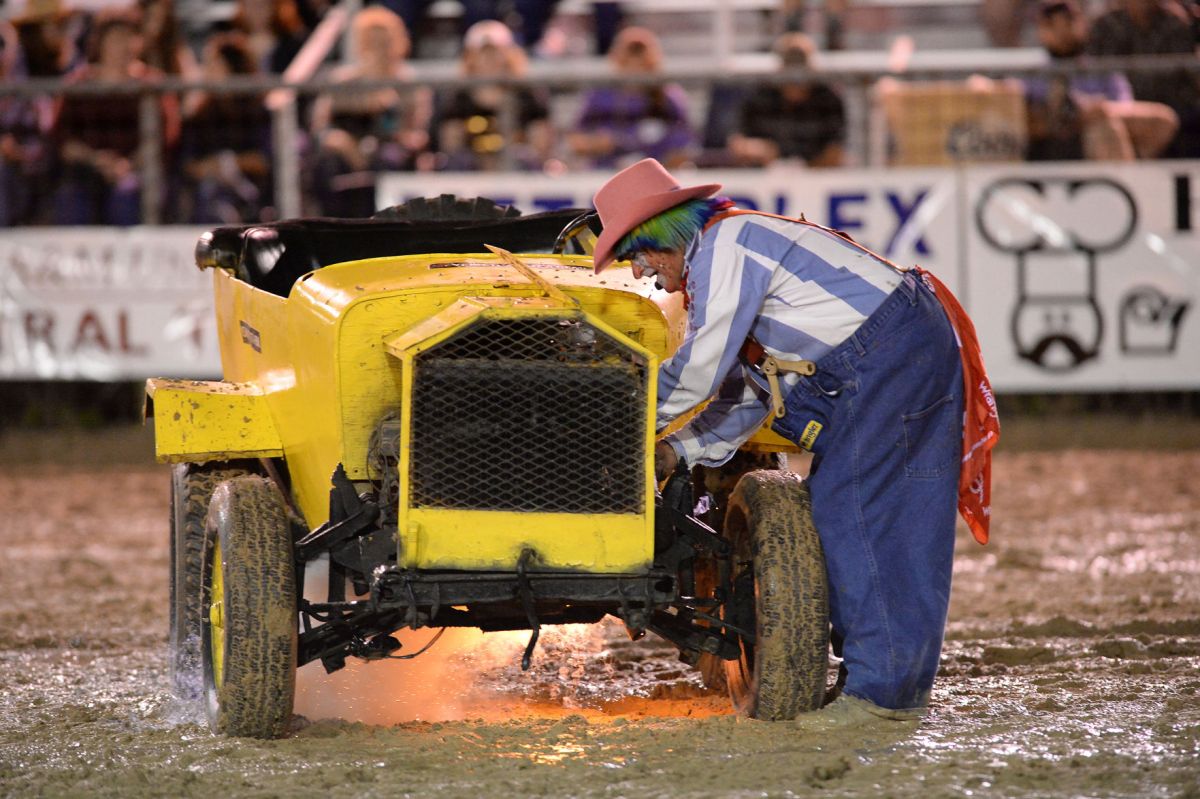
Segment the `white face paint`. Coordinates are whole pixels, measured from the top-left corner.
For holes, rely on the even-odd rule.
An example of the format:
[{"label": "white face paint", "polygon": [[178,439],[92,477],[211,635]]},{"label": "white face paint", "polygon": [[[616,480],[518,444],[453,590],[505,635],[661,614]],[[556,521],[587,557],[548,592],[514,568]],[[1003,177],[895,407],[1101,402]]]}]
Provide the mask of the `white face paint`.
[{"label": "white face paint", "polygon": [[682,251],[661,251],[644,250],[634,253],[631,259],[634,276],[638,278],[656,276],[656,286],[661,290],[673,293],[681,290],[683,286],[683,277],[684,257]]},{"label": "white face paint", "polygon": [[635,274],[640,271],[639,277],[648,277],[655,276],[657,272],[656,268],[651,265],[645,252],[636,252],[630,260],[635,270]]}]

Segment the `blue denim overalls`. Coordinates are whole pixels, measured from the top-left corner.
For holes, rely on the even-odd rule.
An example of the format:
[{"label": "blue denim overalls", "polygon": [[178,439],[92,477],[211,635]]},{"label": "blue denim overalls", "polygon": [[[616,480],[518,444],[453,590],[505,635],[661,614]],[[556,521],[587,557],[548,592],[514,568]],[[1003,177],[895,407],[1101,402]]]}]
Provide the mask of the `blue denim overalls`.
[{"label": "blue denim overalls", "polygon": [[815,525],[823,547],[829,576],[831,621],[835,638],[841,638],[848,678],[843,691],[884,708],[903,710],[927,705],[939,660],[950,593],[963,423],[963,381],[960,355],[953,330],[936,296],[910,272],[898,287],[867,319],[855,333],[818,361],[816,375],[801,378],[785,398],[786,416],[773,422],[775,431],[796,442],[808,439],[815,455],[810,480]]}]

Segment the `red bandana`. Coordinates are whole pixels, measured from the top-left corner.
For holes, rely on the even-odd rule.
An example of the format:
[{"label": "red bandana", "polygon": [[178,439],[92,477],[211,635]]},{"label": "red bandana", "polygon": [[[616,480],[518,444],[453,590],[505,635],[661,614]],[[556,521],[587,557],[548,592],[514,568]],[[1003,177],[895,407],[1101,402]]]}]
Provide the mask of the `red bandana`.
[{"label": "red bandana", "polygon": [[917,267],[915,271],[933,292],[944,308],[956,334],[962,359],[964,386],[964,427],[963,452],[959,483],[958,507],[976,540],[983,545],[988,542],[991,510],[991,450],[999,440],[999,422],[994,396],[983,365],[981,351],[973,323],[952,293],[931,273]]}]

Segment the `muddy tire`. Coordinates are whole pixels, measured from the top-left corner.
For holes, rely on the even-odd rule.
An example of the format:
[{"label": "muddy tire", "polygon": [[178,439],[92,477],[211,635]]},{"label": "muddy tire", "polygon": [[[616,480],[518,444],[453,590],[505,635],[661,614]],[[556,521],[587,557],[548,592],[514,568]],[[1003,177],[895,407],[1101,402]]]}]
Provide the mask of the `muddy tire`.
[{"label": "muddy tire", "polygon": [[725,534],[735,547],[733,596],[726,607],[725,619],[742,628],[755,630],[755,640],[741,640],[741,658],[725,662],[726,679],[733,704],[741,714],[764,720],[790,719],[821,707],[826,686],[829,631],[827,578],[822,552],[813,521],[808,487],[797,474],[774,471],[757,471],[744,475],[731,496],[725,520]]},{"label": "muddy tire", "polygon": [[[730,496],[742,477],[749,472],[759,470],[787,470],[787,456],[780,453],[757,453],[740,449],[728,462],[719,467],[698,466],[693,469],[693,484],[703,489],[711,498],[710,509],[701,519],[715,530],[722,530]],[[726,674],[725,660],[708,653],[702,653],[697,664],[703,684],[710,690],[723,691],[728,689]],[[716,563],[697,560],[696,567],[696,593],[700,596],[710,596],[718,583]]]},{"label": "muddy tire", "polygon": [[224,482],[214,490],[207,518],[201,646],[206,707],[210,728],[217,734],[261,738],[278,738],[286,732],[293,710],[297,661],[297,601],[291,535],[284,503],[275,486],[268,479],[246,476]]},{"label": "muddy tire", "polygon": [[227,463],[198,464],[184,463],[172,467],[171,490],[169,604],[169,652],[172,689],[178,698],[188,701],[198,700],[202,693],[200,656],[201,580],[204,552],[205,520],[213,491],[221,482],[250,473],[248,469]]},{"label": "muddy tire", "polygon": [[373,218],[400,221],[483,221],[521,216],[520,211],[512,206],[500,205],[487,198],[461,198],[451,194],[444,194],[437,197],[423,198],[415,198],[404,203],[386,208],[377,212]]}]

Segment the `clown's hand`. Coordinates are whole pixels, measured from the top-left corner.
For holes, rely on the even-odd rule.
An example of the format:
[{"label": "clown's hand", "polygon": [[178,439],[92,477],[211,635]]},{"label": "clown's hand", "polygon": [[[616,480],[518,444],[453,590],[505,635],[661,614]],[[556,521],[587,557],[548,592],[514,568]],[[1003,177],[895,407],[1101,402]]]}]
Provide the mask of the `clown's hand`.
[{"label": "clown's hand", "polygon": [[656,444],[655,451],[655,470],[656,480],[660,483],[668,478],[674,471],[678,463],[679,458],[674,449],[670,444],[665,441],[660,441]]}]

